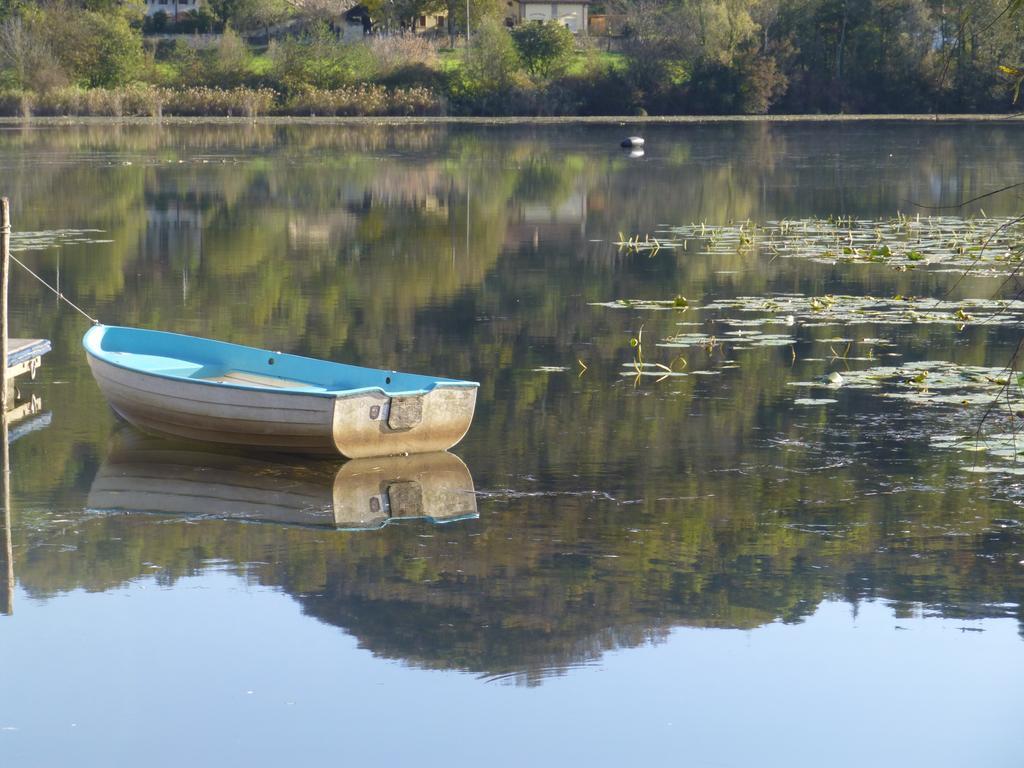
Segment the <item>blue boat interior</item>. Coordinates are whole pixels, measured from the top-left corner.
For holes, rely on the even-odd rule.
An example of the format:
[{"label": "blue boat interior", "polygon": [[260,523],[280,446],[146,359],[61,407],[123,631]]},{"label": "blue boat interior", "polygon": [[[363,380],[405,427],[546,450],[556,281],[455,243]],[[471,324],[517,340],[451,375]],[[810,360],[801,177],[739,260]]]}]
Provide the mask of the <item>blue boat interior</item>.
[{"label": "blue boat interior", "polygon": [[126,327],[95,325],[84,335],[83,345],[89,354],[112,365],[156,376],[245,389],[282,391],[329,396],[378,390],[389,396],[424,394],[438,385],[476,387],[476,382],[441,378],[360,367],[179,334]]}]

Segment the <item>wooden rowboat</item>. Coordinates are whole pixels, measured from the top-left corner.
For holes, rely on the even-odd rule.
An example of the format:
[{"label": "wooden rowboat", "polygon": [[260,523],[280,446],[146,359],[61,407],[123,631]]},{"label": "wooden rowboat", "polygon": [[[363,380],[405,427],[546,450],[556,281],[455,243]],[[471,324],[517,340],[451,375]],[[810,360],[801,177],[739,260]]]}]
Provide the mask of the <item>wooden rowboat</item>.
[{"label": "wooden rowboat", "polygon": [[94,479],[86,504],[91,511],[135,514],[139,513],[333,528],[341,530],[373,530],[397,521],[420,519],[444,524],[478,517],[472,476],[464,463],[451,453],[432,453],[409,456],[359,459],[340,463],[268,455],[256,456],[213,447],[143,436],[129,428],[122,431]]},{"label": "wooden rowboat", "polygon": [[83,343],[94,378],[115,412],[144,431],[165,436],[294,453],[330,453],[355,458],[448,450],[462,439],[472,422],[478,383],[352,366],[173,333],[122,327],[95,325],[84,336]]}]

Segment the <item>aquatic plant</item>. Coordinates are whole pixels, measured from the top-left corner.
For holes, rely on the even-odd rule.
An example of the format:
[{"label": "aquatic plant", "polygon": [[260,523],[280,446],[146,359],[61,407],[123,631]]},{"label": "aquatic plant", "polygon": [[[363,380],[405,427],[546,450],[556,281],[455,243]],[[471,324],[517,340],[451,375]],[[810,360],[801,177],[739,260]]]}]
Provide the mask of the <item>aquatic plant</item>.
[{"label": "aquatic plant", "polygon": [[[909,401],[921,405],[962,406],[1005,404],[1013,409],[1024,405],[1024,393],[1011,373],[1004,368],[962,365],[946,361],[916,361],[897,366],[876,366],[861,370],[845,371],[842,376],[841,388],[877,391],[884,397]],[[789,386],[813,388],[834,385],[834,381],[824,378],[819,381],[790,381]]]},{"label": "aquatic plant", "polygon": [[16,252],[46,250],[66,245],[96,243],[109,243],[111,240],[92,237],[96,234],[102,234],[102,230],[92,229],[57,229],[59,230],[15,232],[10,235],[11,251]]},{"label": "aquatic plant", "polygon": [[709,226],[706,222],[667,227],[653,235],[625,236],[620,233],[619,247],[634,252],[646,252],[652,256],[662,249],[687,249],[710,255],[752,254],[776,258],[795,258],[830,264],[843,263],[879,263],[900,271],[926,266],[943,271],[1001,273],[1024,260],[1024,222],[1014,217],[986,217],[983,211],[980,217],[901,215],[887,219],[865,219],[849,217],[810,218],[797,220],[776,220],[758,224],[748,221]]}]

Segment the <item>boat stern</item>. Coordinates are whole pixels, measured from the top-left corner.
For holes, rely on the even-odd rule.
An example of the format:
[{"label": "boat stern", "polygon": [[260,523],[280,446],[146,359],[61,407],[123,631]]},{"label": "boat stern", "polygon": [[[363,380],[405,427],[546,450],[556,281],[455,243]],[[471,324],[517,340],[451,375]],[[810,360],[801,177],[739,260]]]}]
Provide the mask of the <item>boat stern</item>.
[{"label": "boat stern", "polygon": [[474,414],[477,392],[476,385],[451,385],[439,384],[424,393],[390,394],[380,391],[357,393],[339,396],[334,403],[333,435],[336,448],[344,457],[355,458],[445,451],[457,444],[469,429]]}]

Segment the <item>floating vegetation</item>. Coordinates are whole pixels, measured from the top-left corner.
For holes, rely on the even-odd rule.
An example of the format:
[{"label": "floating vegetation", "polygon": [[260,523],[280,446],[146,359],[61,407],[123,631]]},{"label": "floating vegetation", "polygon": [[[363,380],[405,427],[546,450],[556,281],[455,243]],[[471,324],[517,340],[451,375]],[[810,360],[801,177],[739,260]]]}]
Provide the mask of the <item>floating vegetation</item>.
[{"label": "floating vegetation", "polygon": [[988,465],[972,465],[964,468],[964,471],[976,473],[997,474],[1024,475],[1024,466]]},{"label": "floating vegetation", "polygon": [[899,366],[878,366],[858,371],[847,371],[842,374],[834,373],[817,381],[790,382],[790,386],[807,387],[819,387],[881,391],[882,396],[909,401],[916,404],[958,406],[990,405],[998,403],[1015,409],[1024,404],[1024,394],[1006,369],[980,366],[969,366],[943,361],[918,361]]},{"label": "floating vegetation", "polygon": [[676,348],[690,348],[703,347],[707,348],[717,346],[719,342],[716,337],[699,333],[687,333],[670,337],[658,343],[657,346]]},{"label": "floating vegetation", "polygon": [[546,373],[559,373],[566,372],[570,369],[568,367],[560,366],[541,366],[536,368],[532,369],[533,372]]},{"label": "floating vegetation", "polygon": [[822,327],[838,325],[872,324],[895,325],[928,324],[942,324],[960,327],[976,325],[1024,325],[1024,301],[1009,299],[967,299],[955,301],[899,295],[888,298],[865,296],[834,295],[810,296],[788,294],[768,297],[742,296],[731,299],[720,299],[704,306],[704,310],[724,312],[770,313],[769,322],[789,324],[791,318],[804,327]]},{"label": "floating vegetation", "polygon": [[[964,451],[976,455],[984,455],[993,459],[1015,462],[1024,461],[1024,435],[1017,433],[1000,433],[983,435],[978,433],[968,435],[948,434],[931,436],[931,445],[939,449]],[[999,474],[1024,475],[1024,465],[984,464],[976,461],[969,466],[964,467],[965,471],[984,474]]]},{"label": "floating vegetation", "polygon": [[91,229],[61,229],[57,230],[30,232],[14,232],[10,235],[11,251],[18,252],[49,249],[74,244],[109,243],[114,241],[103,239],[98,239],[91,236],[103,232],[103,230]]},{"label": "floating vegetation", "polygon": [[631,365],[638,381],[641,376],[660,375],[659,381],[674,375],[681,375],[674,369],[676,362],[681,362],[683,368],[687,368],[687,360],[679,356],[668,365],[658,362],[648,362],[644,361],[643,344],[643,326],[641,326],[636,337],[630,338],[630,345],[634,353],[634,359]]},{"label": "floating vegetation", "polygon": [[[941,414],[932,414],[942,419],[945,428],[949,430],[951,422],[976,422],[976,427],[970,434],[938,434],[930,437],[931,446],[937,449],[961,451],[973,457],[971,463],[963,467],[964,471],[982,474],[1024,475],[1024,432],[1003,432],[985,435],[980,429],[988,417],[978,420],[978,409],[993,408],[1001,418],[993,421],[1004,425],[1024,416],[1024,396],[1017,373],[1003,368],[961,365],[943,361],[921,361],[898,366],[880,366],[861,371],[834,372],[814,381],[790,382],[791,386],[837,390],[872,390],[887,398],[902,400],[917,406],[943,407]],[[793,400],[794,405],[806,406],[836,402],[833,398],[800,397]],[[965,412],[962,420],[950,412],[950,408]],[[1018,421],[1008,429],[1024,426],[1024,422]]]},{"label": "floating vegetation", "polygon": [[622,364],[624,369],[620,374],[621,376],[638,377],[642,376],[655,377],[659,379],[673,377],[683,377],[691,375],[684,371],[675,371],[663,365],[655,363],[643,363],[634,361]]},{"label": "floating vegetation", "polygon": [[1024,435],[1015,433],[984,434],[960,435],[952,434],[932,436],[931,443],[934,447],[963,450],[973,452],[983,452],[995,457],[1015,460],[1024,457]]},{"label": "floating vegetation", "polygon": [[766,347],[771,346],[788,346],[795,342],[794,337],[786,334],[770,334],[747,330],[726,331],[724,338],[698,333],[685,333],[670,337],[658,342],[657,346],[671,348],[705,348],[711,351],[725,341],[743,345],[735,348]]},{"label": "floating vegetation", "polygon": [[642,238],[620,236],[619,246],[635,252],[646,251],[653,255],[662,249],[689,249],[702,254],[718,255],[750,253],[776,258],[800,258],[822,263],[880,263],[902,271],[928,265],[960,272],[971,270],[990,274],[1005,271],[1008,265],[1015,265],[1024,260],[1024,224],[1011,217],[901,216],[885,219],[864,219],[849,217],[814,218],[774,221],[758,224],[748,221],[712,226],[703,223],[669,227]]},{"label": "floating vegetation", "polygon": [[[949,300],[899,295],[888,298],[871,296],[782,294],[767,296],[743,296],[716,300],[700,308],[678,303],[679,299],[661,300],[619,299],[607,302],[595,302],[590,306],[647,311],[684,311],[688,309],[726,313],[763,313],[765,317],[753,318],[721,317],[718,321],[731,326],[742,328],[768,325],[801,326],[807,328],[862,324],[905,325],[920,324],[941,324],[963,327],[977,325],[1024,325],[1024,301],[1013,299],[975,299]],[[892,345],[890,341],[882,339],[864,341]]]},{"label": "floating vegetation", "polygon": [[795,324],[795,318],[788,316],[783,318],[771,317],[750,319],[742,318],[721,318],[718,322],[734,327],[759,327],[765,325],[782,325],[791,326]]},{"label": "floating vegetation", "polygon": [[637,299],[619,299],[607,302],[591,302],[589,306],[598,306],[616,309],[659,310],[685,311],[690,307],[688,302],[684,297],[678,296],[673,299],[663,300]]}]

